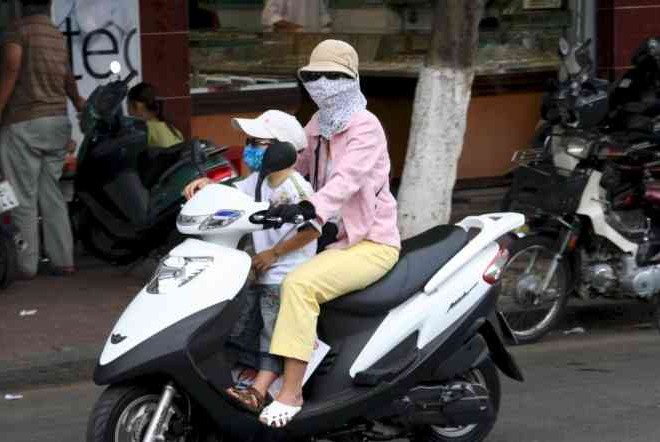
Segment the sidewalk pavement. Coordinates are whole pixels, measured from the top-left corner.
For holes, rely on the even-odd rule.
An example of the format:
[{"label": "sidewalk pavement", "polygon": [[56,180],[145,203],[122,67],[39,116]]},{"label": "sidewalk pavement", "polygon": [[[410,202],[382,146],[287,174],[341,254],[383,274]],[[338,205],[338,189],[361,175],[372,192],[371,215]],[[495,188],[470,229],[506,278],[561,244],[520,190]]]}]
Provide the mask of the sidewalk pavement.
[{"label": "sidewalk pavement", "polygon": [[13,389],[28,385],[62,383],[91,379],[96,360],[115,321],[141,287],[155,264],[146,263],[127,273],[127,268],[114,267],[89,257],[79,257],[78,262],[78,273],[69,277],[53,277],[41,276],[31,281],[17,281],[7,289],[0,292],[0,392],[2,396]]}]

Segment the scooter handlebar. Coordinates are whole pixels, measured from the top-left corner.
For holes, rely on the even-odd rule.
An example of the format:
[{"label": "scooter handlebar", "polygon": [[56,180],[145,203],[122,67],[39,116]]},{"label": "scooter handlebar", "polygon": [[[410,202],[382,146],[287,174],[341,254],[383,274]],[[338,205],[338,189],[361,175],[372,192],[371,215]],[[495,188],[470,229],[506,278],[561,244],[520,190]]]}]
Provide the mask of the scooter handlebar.
[{"label": "scooter handlebar", "polygon": [[[274,226],[279,227],[288,222],[281,217],[270,217],[265,215],[262,211],[261,213],[255,214],[250,217],[251,222],[257,224],[261,224],[269,226]],[[303,215],[297,215],[291,222],[296,225],[301,224],[305,221]]]}]

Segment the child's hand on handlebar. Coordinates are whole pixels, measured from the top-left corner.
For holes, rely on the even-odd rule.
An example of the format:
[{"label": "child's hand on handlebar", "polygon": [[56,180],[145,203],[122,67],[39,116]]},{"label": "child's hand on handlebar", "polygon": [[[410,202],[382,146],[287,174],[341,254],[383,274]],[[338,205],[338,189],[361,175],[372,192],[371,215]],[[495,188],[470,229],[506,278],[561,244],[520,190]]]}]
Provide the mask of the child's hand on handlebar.
[{"label": "child's hand on handlebar", "polygon": [[188,200],[192,198],[196,192],[197,192],[207,185],[213,183],[213,181],[206,177],[202,177],[204,178],[199,178],[193,181],[186,186],[184,190],[184,195]]}]

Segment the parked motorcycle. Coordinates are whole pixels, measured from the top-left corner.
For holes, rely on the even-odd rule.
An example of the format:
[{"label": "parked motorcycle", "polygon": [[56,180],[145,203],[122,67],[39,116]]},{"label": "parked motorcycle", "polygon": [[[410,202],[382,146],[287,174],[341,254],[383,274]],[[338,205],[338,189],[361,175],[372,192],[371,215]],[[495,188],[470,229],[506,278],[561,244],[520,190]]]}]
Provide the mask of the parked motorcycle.
[{"label": "parked motorcycle", "polygon": [[4,289],[10,286],[17,276],[17,254],[25,250],[26,245],[18,229],[12,221],[11,211],[20,205],[9,182],[0,178],[0,289]]},{"label": "parked motorcycle", "polygon": [[534,149],[517,152],[513,159],[520,167],[516,170],[512,187],[506,198],[506,208],[526,213],[529,233],[514,240],[509,247],[510,259],[504,272],[500,305],[520,343],[534,342],[546,334],[562,316],[571,293],[585,299],[601,296],[616,298],[630,297],[654,302],[660,289],[659,231],[650,223],[660,209],[660,182],[655,181],[654,174],[660,162],[660,151],[657,147],[658,136],[646,126],[642,129],[635,115],[636,104],[619,102],[614,110],[627,112],[627,124],[612,125],[608,118],[618,113],[611,110],[607,82],[591,78],[591,61],[583,44],[574,48],[562,40],[560,51],[564,65],[571,54],[576,57],[578,69],[564,69],[568,73],[544,101],[545,135]]},{"label": "parked motorcycle", "polygon": [[[100,259],[119,264],[129,263],[168,243],[176,232],[174,228],[177,214],[184,200],[182,191],[186,183],[199,176],[207,176],[218,182],[238,177],[233,167],[224,157],[222,150],[207,142],[195,140],[164,149],[147,146],[146,122],[123,115],[122,104],[128,92],[128,85],[136,73],[131,73],[125,78],[116,80],[96,88],[89,98],[81,116],[81,127],[85,136],[79,152],[75,182],[75,200],[71,205],[74,230],[88,251]],[[114,63],[115,74],[119,75],[120,67]]]},{"label": "parked motorcycle", "polygon": [[[243,235],[256,231],[302,221],[269,217],[268,203],[257,202],[238,190],[224,185],[206,185],[183,208],[176,223],[180,233],[193,236],[168,253],[153,277],[124,312],[109,337],[94,373],[97,385],[109,385],[96,404],[89,421],[87,442],[145,441],[201,441],[330,440],[334,441],[387,440],[410,437],[418,441],[483,441],[495,423],[502,395],[498,371],[522,382],[522,374],[503,344],[503,336],[511,337],[505,321],[496,311],[500,272],[508,256],[496,240],[525,223],[521,214],[507,213],[470,217],[453,226],[439,226],[404,242],[400,260],[389,275],[367,288],[323,305],[317,334],[332,348],[305,386],[305,407],[285,429],[272,429],[261,424],[257,417],[234,407],[224,391],[233,384],[231,373],[238,357],[225,342],[240,310],[251,265],[250,256],[235,248]],[[261,179],[270,173],[291,166],[282,162],[278,146],[266,150]]]}]

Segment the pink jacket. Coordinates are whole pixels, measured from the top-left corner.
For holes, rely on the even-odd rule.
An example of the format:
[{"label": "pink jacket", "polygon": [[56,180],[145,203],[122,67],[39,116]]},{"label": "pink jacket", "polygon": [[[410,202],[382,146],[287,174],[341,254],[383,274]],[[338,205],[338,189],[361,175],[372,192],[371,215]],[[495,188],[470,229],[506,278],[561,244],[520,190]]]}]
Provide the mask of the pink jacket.
[{"label": "pink jacket", "polygon": [[[344,131],[333,136],[329,141],[333,164],[330,176],[325,179],[326,151],[322,146],[319,157],[319,183],[325,183],[310,199],[316,210],[317,215],[323,223],[337,214],[341,215],[346,233],[333,247],[344,248],[354,245],[363,240],[367,240],[400,248],[400,237],[397,225],[397,203],[390,190],[389,183],[390,161],[385,133],[377,117],[366,110],[354,115]],[[308,175],[315,183],[315,154],[320,136],[316,114],[305,128],[308,138],[308,146],[299,156],[296,168],[302,175]]]}]

